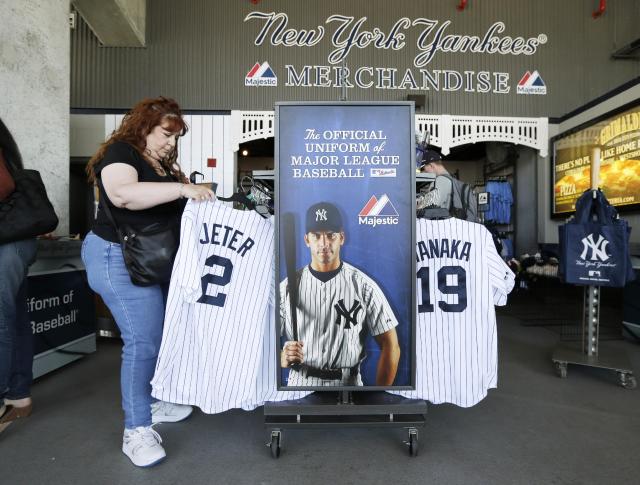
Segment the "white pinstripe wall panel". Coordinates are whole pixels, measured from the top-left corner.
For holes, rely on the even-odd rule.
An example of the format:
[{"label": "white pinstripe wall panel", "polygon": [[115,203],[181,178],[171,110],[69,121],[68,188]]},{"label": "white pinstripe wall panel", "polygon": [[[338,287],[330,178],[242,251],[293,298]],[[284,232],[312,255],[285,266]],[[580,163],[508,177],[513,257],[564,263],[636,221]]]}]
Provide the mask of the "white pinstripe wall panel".
[{"label": "white pinstripe wall panel", "polygon": [[[187,175],[193,171],[193,163],[191,145],[193,134],[191,130],[189,130],[186,135],[180,138],[178,147],[179,151],[178,161],[180,164],[183,170]],[[185,115],[184,120],[190,128],[192,125],[192,115]]]}]

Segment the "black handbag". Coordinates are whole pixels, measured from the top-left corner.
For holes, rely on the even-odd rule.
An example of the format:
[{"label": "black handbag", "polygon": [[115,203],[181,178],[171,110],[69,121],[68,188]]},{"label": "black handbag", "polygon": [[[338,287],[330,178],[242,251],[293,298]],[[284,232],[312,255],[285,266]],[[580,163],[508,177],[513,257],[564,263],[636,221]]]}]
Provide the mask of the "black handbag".
[{"label": "black handbag", "polygon": [[15,189],[10,195],[0,202],[0,244],[31,238],[51,232],[57,227],[59,220],[47,195],[45,187],[39,172],[35,170],[22,169],[16,171],[13,177],[15,184]]},{"label": "black handbag", "polygon": [[[179,243],[177,231],[169,223],[154,223],[141,227],[133,227],[127,224],[118,225],[115,221],[104,198],[102,206],[109,220],[115,229],[120,241],[125,264],[130,277],[133,284],[139,286],[149,286],[169,282],[171,277],[172,269]],[[100,191],[104,194],[105,192],[101,182],[99,182]]]}]

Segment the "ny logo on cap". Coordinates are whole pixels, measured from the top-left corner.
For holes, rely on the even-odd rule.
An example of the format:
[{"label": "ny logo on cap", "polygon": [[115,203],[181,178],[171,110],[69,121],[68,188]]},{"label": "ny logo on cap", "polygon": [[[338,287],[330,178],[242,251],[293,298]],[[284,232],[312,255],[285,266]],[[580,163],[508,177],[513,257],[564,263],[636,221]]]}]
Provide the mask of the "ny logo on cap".
[{"label": "ny logo on cap", "polygon": [[315,211],[316,218],[316,222],[321,221],[327,221],[327,213],[326,209],[319,209]]}]

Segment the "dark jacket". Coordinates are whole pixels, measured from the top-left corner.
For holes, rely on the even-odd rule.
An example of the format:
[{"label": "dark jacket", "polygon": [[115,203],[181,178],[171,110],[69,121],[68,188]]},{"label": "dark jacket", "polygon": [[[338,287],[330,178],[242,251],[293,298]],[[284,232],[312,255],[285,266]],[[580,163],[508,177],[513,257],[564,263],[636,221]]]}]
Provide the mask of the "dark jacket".
[{"label": "dark jacket", "polygon": [[3,157],[9,170],[14,175],[16,171],[24,168],[20,152],[14,139],[9,130],[0,117],[0,148],[2,151]]}]

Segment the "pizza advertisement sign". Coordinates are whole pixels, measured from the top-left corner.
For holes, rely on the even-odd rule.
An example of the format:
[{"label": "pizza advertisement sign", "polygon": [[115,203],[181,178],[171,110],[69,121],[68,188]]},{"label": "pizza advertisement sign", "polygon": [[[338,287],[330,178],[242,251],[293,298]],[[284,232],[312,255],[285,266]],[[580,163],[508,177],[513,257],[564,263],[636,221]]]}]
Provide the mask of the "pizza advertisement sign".
[{"label": "pizza advertisement sign", "polygon": [[591,187],[591,176],[594,148],[600,148],[599,186],[611,204],[622,210],[631,210],[640,208],[640,106],[635,106],[597,120],[572,132],[559,135],[552,140],[552,174],[553,180],[552,207],[552,216],[565,217],[575,211],[575,202],[583,192]]}]

